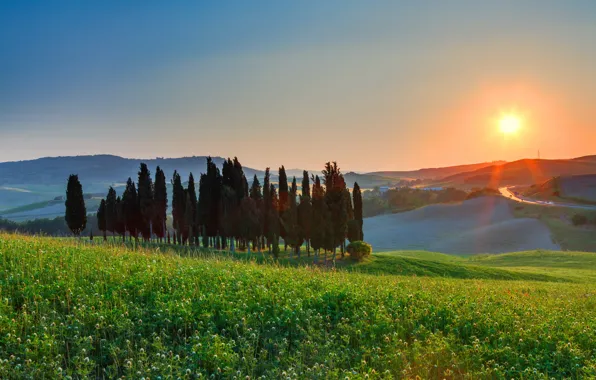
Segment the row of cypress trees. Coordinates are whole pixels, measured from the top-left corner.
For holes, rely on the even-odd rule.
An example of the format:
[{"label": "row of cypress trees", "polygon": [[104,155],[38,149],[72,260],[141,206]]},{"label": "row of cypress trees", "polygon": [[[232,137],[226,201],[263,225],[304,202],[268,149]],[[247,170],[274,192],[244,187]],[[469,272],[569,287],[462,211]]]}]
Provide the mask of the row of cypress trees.
[{"label": "row of cypress trees", "polygon": [[289,184],[284,165],[279,168],[279,183],[277,188],[271,181],[270,168],[266,169],[263,185],[255,175],[250,186],[238,158],[225,160],[221,171],[209,156],[205,173],[201,174],[197,193],[194,176],[190,173],[186,189],[177,170],[172,177],[172,235],[166,228],[168,200],[165,174],[158,166],[153,181],[146,165],[141,162],[137,184],[129,177],[122,197],[117,196],[115,190],[110,186],[106,199],[101,201],[97,214],[98,225],[106,238],[106,232],[136,239],[140,237],[147,242],[153,237],[161,241],[182,245],[200,245],[217,249],[226,249],[267,250],[277,256],[279,252],[279,238],[283,239],[285,250],[289,247],[293,253],[299,256],[301,247],[305,245],[308,255],[313,250],[318,254],[320,250],[345,253],[345,241],[363,240],[362,195],[356,182],[351,195],[337,163],[327,162],[321,176],[311,176],[304,170],[299,192],[295,176]]}]

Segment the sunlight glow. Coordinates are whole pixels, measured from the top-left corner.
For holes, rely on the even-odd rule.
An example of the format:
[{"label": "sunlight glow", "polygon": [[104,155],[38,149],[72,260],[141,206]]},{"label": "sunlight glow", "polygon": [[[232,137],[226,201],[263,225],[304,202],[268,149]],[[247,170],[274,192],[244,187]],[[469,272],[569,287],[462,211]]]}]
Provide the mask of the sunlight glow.
[{"label": "sunlight glow", "polygon": [[499,126],[502,133],[507,134],[512,134],[516,133],[519,129],[521,125],[521,119],[517,116],[513,114],[503,115],[499,121]]}]

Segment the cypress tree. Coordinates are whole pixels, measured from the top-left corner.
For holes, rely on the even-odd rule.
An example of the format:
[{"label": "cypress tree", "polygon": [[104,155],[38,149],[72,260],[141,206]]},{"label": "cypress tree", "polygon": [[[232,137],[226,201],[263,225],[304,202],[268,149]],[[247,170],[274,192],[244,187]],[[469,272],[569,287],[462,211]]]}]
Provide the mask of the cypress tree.
[{"label": "cypress tree", "polygon": [[79,236],[86,226],[87,220],[86,210],[82,186],[78,179],[78,175],[69,175],[69,177],[67,185],[65,207],[66,207],[65,214],[65,219],[68,226],[71,231],[75,236]]},{"label": "cypress tree", "polygon": [[[289,199],[287,177],[283,164],[279,169],[279,206],[278,204],[279,217],[283,219],[284,213],[288,209],[289,205]],[[280,226],[280,235],[284,241],[284,250],[287,250],[286,237],[286,230],[282,222]]]},{"label": "cypress tree", "polygon": [[243,198],[248,196],[248,183],[243,171],[243,168],[239,161],[237,157],[235,157],[233,162],[234,172],[234,182],[233,189],[235,190],[237,197],[239,203]]},{"label": "cypress tree", "polygon": [[282,216],[284,211],[289,207],[289,198],[288,183],[287,176],[283,164],[279,169],[279,206],[280,216]]},{"label": "cypress tree", "polygon": [[252,226],[255,232],[255,236],[253,238],[253,242],[256,243],[257,247],[256,249],[260,250],[262,245],[263,226],[264,222],[263,203],[263,198],[262,189],[259,181],[255,173],[253,180],[250,190],[249,195],[254,202],[256,208],[255,212],[257,225]]},{"label": "cypress tree", "polygon": [[288,200],[289,205],[287,210],[286,210],[281,218],[282,220],[282,224],[285,230],[285,236],[284,243],[292,247],[299,258],[300,254],[300,247],[302,244],[300,229],[298,222],[297,194],[296,180],[294,176],[291,189]]},{"label": "cypress tree", "polygon": [[346,203],[346,198],[345,194],[346,186],[344,179],[336,162],[330,163],[329,161],[325,166],[323,172],[326,189],[326,201],[330,214],[328,226],[331,235],[328,239],[328,246],[333,250],[333,259],[335,262],[335,253],[338,246],[343,248],[347,230],[348,214],[348,207]]},{"label": "cypress tree", "polygon": [[209,245],[209,241],[207,233],[207,223],[209,216],[209,197],[208,178],[207,174],[201,174],[199,184],[199,193],[197,211],[197,215],[199,228],[201,232],[203,245],[207,249]]},{"label": "cypress tree", "polygon": [[310,257],[311,220],[312,218],[311,214],[312,212],[311,196],[310,183],[309,177],[307,171],[303,171],[302,188],[300,199],[300,203],[298,207],[298,218],[300,229],[301,235],[301,239],[306,242],[307,253]]},{"label": "cypress tree", "polygon": [[131,239],[134,237],[136,241],[138,238],[138,228],[140,217],[138,198],[137,192],[135,184],[129,176],[127,183],[122,199],[125,225],[125,230],[129,232],[129,235]]},{"label": "cypress tree", "polygon": [[166,230],[167,208],[168,203],[167,194],[167,190],[165,174],[158,165],[156,169],[154,188],[154,210],[152,226],[153,232],[161,241],[165,236]]},{"label": "cypress tree", "polygon": [[103,232],[104,241],[107,240],[106,233],[107,229],[106,222],[106,200],[102,199],[99,207],[96,214],[98,229]]},{"label": "cypress tree", "polygon": [[273,248],[272,252],[275,257],[278,257],[279,251],[279,245],[280,219],[278,211],[279,207],[279,201],[275,186],[271,183],[269,192],[271,200],[271,206],[269,209],[269,213],[267,217],[268,221],[269,234],[267,238]]},{"label": "cypress tree", "polygon": [[361,190],[357,182],[354,184],[353,193],[354,220],[358,223],[359,230],[358,233],[358,240],[364,240],[363,227],[363,204]]},{"label": "cypress tree", "polygon": [[207,161],[207,169],[209,197],[208,196],[209,201],[207,205],[208,209],[207,231],[207,235],[215,240],[220,232],[222,215],[221,207],[222,189],[222,177],[219,170],[210,156]]},{"label": "cypress tree", "polygon": [[116,214],[116,221],[114,227],[115,232],[121,236],[123,241],[125,239],[126,227],[124,207],[124,203],[122,201],[119,195],[116,200],[115,206]]},{"label": "cypress tree", "polygon": [[314,181],[312,192],[312,202],[311,225],[311,242],[312,246],[315,251],[315,262],[320,255],[320,249],[325,247],[327,216],[327,205],[325,201],[325,190],[321,184],[318,174],[314,179]]},{"label": "cypress tree", "polygon": [[239,198],[238,194],[242,195],[243,191],[240,175],[235,166],[235,162],[229,158],[223,162],[221,181],[221,226],[219,229],[220,233],[224,239],[230,238],[230,251],[235,252],[235,245],[234,240],[239,237],[239,229],[238,223],[240,222],[239,207]]},{"label": "cypress tree", "polygon": [[174,171],[172,182],[173,188],[172,208],[173,226],[177,233],[176,233],[174,241],[177,243],[181,243],[181,233],[184,229],[185,211],[185,200],[186,202],[184,191],[182,184],[181,178],[177,171]]},{"label": "cypress tree", "polygon": [[253,182],[250,188],[249,196],[252,199],[256,202],[259,207],[261,205],[260,204],[263,200],[262,188],[256,174],[255,174],[253,178]]},{"label": "cypress tree", "polygon": [[194,177],[192,173],[190,173],[189,176],[187,191],[188,196],[186,199],[186,201],[191,203],[186,205],[186,208],[190,214],[186,215],[186,221],[185,221],[188,232],[189,238],[194,241],[198,235],[198,227],[196,224],[197,218],[196,214],[197,202],[197,194],[196,194]]},{"label": "cypress tree", "polygon": [[106,205],[105,209],[106,228],[113,236],[116,232],[117,216],[117,211],[116,204],[117,198],[115,190],[110,186],[106,199]]},{"label": "cypress tree", "polygon": [[241,216],[239,224],[239,233],[242,238],[246,240],[246,245],[248,253],[250,254],[250,242],[253,242],[253,246],[254,246],[260,230],[259,211],[256,203],[254,199],[250,197],[244,197],[240,204],[240,214]]},{"label": "cypress tree", "polygon": [[190,239],[192,239],[192,226],[194,218],[194,204],[191,200],[191,196],[188,190],[186,190],[185,213],[185,226],[188,228],[184,232],[184,245]]},{"label": "cypress tree", "polygon": [[139,219],[138,227],[144,241],[150,240],[152,233],[151,223],[153,219],[154,205],[154,194],[153,183],[150,174],[150,172],[146,164],[142,163],[140,165],[140,170],[138,173],[138,191],[139,213],[140,218]]},{"label": "cypress tree", "polygon": [[267,245],[270,249],[271,245],[269,231],[269,214],[271,206],[270,178],[270,169],[266,168],[263,186],[262,221],[261,219],[262,229],[262,233],[265,239],[267,239]]},{"label": "cypress tree", "polygon": [[353,233],[354,237],[358,234],[356,226],[356,222],[354,220],[354,214],[352,202],[350,193],[346,186],[343,191],[343,195],[342,204],[343,202],[342,216],[345,220],[342,219],[342,223],[346,225],[344,237],[340,245],[342,257],[346,256],[345,255],[345,239],[350,237],[350,226],[352,226]]}]

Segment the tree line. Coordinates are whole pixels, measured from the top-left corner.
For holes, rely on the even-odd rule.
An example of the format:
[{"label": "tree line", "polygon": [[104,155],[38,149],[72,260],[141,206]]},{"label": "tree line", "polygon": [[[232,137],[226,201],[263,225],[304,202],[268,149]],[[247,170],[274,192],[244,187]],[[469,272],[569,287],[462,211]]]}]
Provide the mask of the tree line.
[{"label": "tree line", "polygon": [[[317,255],[321,251],[336,253],[338,247],[343,257],[346,249],[346,239],[351,242],[363,240],[363,219],[361,190],[356,182],[351,195],[337,163],[327,162],[321,175],[310,175],[304,170],[299,191],[296,177],[289,182],[283,165],[278,170],[278,187],[271,182],[270,168],[266,169],[262,185],[255,174],[250,185],[237,158],[225,160],[221,171],[209,156],[205,172],[201,174],[196,188],[195,179],[190,172],[186,188],[177,170],[172,175],[171,211],[173,230],[169,231],[166,227],[168,204],[168,196],[165,173],[157,166],[153,180],[146,164],[141,163],[136,183],[129,177],[123,195],[119,197],[111,186],[106,197],[102,200],[96,215],[98,226],[106,239],[107,233],[131,239],[149,241],[153,239],[171,244],[200,246],[233,251],[237,249],[265,251],[277,256],[280,250],[280,238],[284,244],[284,248],[299,257],[303,246],[309,256],[312,249]],[[66,206],[66,222],[76,236],[84,229],[87,221],[82,189],[77,175],[71,175],[68,180]]]}]

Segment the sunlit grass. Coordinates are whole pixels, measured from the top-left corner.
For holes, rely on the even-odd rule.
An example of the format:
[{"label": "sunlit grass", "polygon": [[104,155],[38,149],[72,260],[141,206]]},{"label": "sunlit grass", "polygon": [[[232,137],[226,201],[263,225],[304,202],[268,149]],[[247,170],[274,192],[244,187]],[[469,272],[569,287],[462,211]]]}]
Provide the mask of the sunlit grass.
[{"label": "sunlit grass", "polygon": [[57,378],[62,377],[195,378],[199,377],[236,378],[365,378],[411,377],[434,378],[579,378],[596,376],[596,287],[592,284],[565,284],[525,281],[466,280],[429,277],[378,276],[312,268],[292,268],[221,257],[214,253],[199,258],[179,257],[172,253],[150,250],[132,250],[116,246],[79,244],[73,240],[0,235],[0,378]]}]

